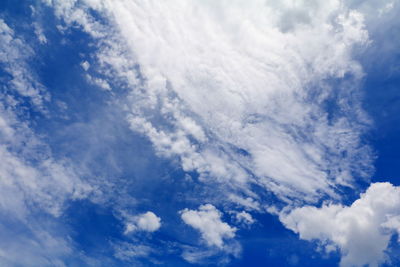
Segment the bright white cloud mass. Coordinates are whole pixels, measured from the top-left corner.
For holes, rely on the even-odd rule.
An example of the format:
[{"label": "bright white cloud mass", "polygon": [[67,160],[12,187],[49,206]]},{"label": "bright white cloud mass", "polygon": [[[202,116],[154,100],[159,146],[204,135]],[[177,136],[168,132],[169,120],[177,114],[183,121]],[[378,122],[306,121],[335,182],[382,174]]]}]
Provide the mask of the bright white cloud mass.
[{"label": "bright white cloud mass", "polygon": [[221,212],[214,207],[214,206],[210,204],[206,204],[199,207],[199,211],[193,210],[185,209],[180,212],[182,220],[187,224],[200,231],[202,237],[208,245],[212,246],[223,247],[223,239],[229,239],[234,237],[236,229],[231,227],[226,223],[221,220]]},{"label": "bright white cloud mass", "polygon": [[161,219],[154,214],[153,212],[149,211],[147,212],[142,214],[134,217],[129,220],[132,221],[127,223],[125,233],[128,234],[136,230],[143,231],[153,232],[159,229],[161,225]]},{"label": "bright white cloud mass", "polygon": [[372,266],[377,266],[386,260],[385,250],[387,249],[391,236],[395,233],[399,234],[400,204],[400,188],[394,186],[389,183],[373,183],[363,195],[350,206],[346,206],[333,204],[325,204],[320,208],[307,206],[295,209],[288,214],[283,214],[281,220],[288,228],[298,233],[302,239],[310,240],[315,239],[320,240],[325,249],[330,250],[336,247],[340,249],[343,255],[341,266],[362,266],[369,264]]},{"label": "bright white cloud mass", "polygon": [[[86,219],[94,224],[106,215],[112,217],[102,229],[115,228],[120,237],[105,238],[111,245],[116,263],[92,255],[79,256],[80,264],[91,266],[129,264],[140,266],[140,258],[148,258],[151,264],[162,264],[161,254],[180,254],[186,263],[211,263],[228,264],[232,258],[239,258],[241,233],[264,224],[256,217],[269,212],[280,219],[282,224],[304,240],[315,241],[329,253],[339,250],[341,266],[376,266],[390,262],[389,246],[400,230],[400,189],[390,183],[372,183],[376,153],[365,139],[375,124],[363,106],[363,88],[366,77],[362,58],[373,54],[375,33],[394,26],[399,1],[327,1],[255,0],[188,1],[84,0],[43,0],[29,4],[33,19],[47,13],[54,17],[48,25],[39,19],[33,23],[36,42],[31,37],[17,34],[24,26],[8,23],[0,12],[0,232],[6,225],[1,218],[10,216],[28,229],[13,241],[8,233],[4,239],[18,249],[26,244],[26,259],[19,259],[16,253],[0,242],[0,264],[46,266],[77,264],[66,260],[79,245],[104,239],[76,234],[92,227],[79,223],[85,230],[73,230],[70,211],[78,201],[86,201],[98,206],[100,216]],[[54,83],[42,69],[43,62],[35,63],[34,58],[40,56],[67,70],[68,56],[56,56],[66,50],[78,57],[73,69]],[[348,206],[348,194],[355,196],[364,190],[360,197]],[[46,255],[41,250],[52,246],[61,248]],[[395,48],[382,47],[383,59]],[[192,231],[201,235],[199,241],[191,238]],[[174,171],[160,171],[168,163]],[[61,40],[57,51],[53,35]],[[78,242],[68,235],[68,231],[75,232]],[[176,182],[180,170],[186,178]],[[151,148],[145,149],[136,143],[147,143]],[[25,239],[38,240],[45,236],[45,241],[26,242]],[[176,202],[165,203],[165,195]],[[154,152],[157,160],[145,157]],[[89,87],[99,91],[91,95]],[[84,103],[83,96],[91,100]]]}]

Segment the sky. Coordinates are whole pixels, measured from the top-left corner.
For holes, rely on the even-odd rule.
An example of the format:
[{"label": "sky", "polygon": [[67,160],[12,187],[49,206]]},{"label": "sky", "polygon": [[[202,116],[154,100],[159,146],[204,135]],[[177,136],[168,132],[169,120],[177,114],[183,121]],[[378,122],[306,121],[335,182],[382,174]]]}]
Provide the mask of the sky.
[{"label": "sky", "polygon": [[186,0],[0,0],[0,266],[375,266],[400,266],[400,134],[400,20],[400,2],[396,0],[328,0],[324,1],[310,0]]}]

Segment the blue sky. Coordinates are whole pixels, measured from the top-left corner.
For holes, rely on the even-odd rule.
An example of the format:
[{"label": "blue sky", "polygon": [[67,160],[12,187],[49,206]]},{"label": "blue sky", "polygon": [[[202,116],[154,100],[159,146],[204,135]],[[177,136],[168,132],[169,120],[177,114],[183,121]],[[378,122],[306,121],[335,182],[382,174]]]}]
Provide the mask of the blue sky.
[{"label": "blue sky", "polygon": [[399,84],[400,78],[398,41],[400,4],[397,0],[371,1],[192,1],[60,0],[8,1],[0,1],[0,266],[371,266],[398,266],[400,222],[399,151],[400,147]]}]

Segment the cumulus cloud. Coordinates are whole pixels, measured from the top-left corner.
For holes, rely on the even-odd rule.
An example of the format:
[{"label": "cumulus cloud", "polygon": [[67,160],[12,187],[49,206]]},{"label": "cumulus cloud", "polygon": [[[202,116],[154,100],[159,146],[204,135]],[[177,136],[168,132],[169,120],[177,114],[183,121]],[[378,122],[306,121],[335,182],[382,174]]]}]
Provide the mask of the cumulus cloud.
[{"label": "cumulus cloud", "polygon": [[386,261],[387,258],[385,253],[392,235],[395,233],[399,234],[400,206],[400,188],[396,187],[389,183],[373,183],[351,206],[346,206],[335,204],[325,204],[320,208],[309,206],[294,209],[290,213],[281,215],[281,220],[285,226],[299,234],[301,239],[310,240],[318,240],[322,246],[324,246],[328,252],[335,248],[339,249],[342,255],[341,266],[365,266],[363,265],[377,266]]},{"label": "cumulus cloud", "polygon": [[142,231],[153,232],[158,230],[161,226],[161,219],[151,211],[148,211],[148,212],[138,215],[128,219],[129,221],[126,225],[125,235],[131,233],[135,231]]},{"label": "cumulus cloud", "polygon": [[182,220],[187,224],[194,228],[200,232],[203,239],[209,246],[214,246],[222,248],[224,244],[224,239],[230,239],[234,238],[237,229],[230,226],[226,223],[221,220],[222,213],[209,203],[205,205],[201,205],[198,210],[193,210],[185,209],[180,212]]}]

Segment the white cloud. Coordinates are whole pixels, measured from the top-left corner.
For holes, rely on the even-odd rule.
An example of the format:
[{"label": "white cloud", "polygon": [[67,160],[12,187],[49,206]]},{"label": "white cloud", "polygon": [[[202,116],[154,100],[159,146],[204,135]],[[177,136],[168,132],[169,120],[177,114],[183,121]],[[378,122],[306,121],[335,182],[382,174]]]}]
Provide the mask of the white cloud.
[{"label": "white cloud", "polygon": [[[28,100],[32,106],[33,110],[38,111],[43,115],[47,114],[45,105],[50,99],[50,95],[37,79],[27,63],[33,55],[33,50],[0,18],[0,68],[11,78],[2,80],[2,89],[0,93],[0,218],[0,231],[2,238],[0,245],[0,261],[2,265],[62,265],[64,258],[72,253],[71,243],[58,232],[63,227],[54,226],[57,217],[61,215],[66,201],[79,199],[87,197],[92,187],[80,179],[78,171],[67,160],[54,158],[50,148],[35,132],[31,127],[31,123],[21,107]],[[36,221],[36,214],[42,214],[40,222]],[[16,228],[20,232],[16,234],[11,234]],[[49,216],[43,216],[46,212]]]},{"label": "white cloud", "polygon": [[38,40],[41,44],[45,44],[47,43],[47,39],[44,33],[43,32],[43,28],[38,23],[34,23],[33,25],[34,27],[34,31],[36,35]]},{"label": "white cloud", "polygon": [[148,257],[150,253],[154,250],[150,247],[145,245],[135,245],[130,243],[124,242],[120,242],[122,243],[118,243],[114,244],[114,248],[115,252],[114,253],[115,257],[122,260],[127,261],[141,257]]},{"label": "white cloud", "polygon": [[234,194],[230,194],[228,197],[229,201],[230,201],[247,209],[247,210],[251,210],[260,211],[261,209],[260,202],[257,201],[250,197],[244,198]]},{"label": "white cloud", "polygon": [[399,233],[400,207],[400,188],[394,186],[389,183],[373,183],[364,194],[350,206],[346,206],[333,204],[325,204],[320,208],[308,206],[295,209],[287,214],[281,214],[281,220],[285,226],[299,234],[301,239],[310,240],[317,240],[326,248],[328,252],[332,249],[332,245],[340,249],[342,255],[341,266],[363,266],[367,264],[371,266],[377,266],[382,263],[387,259],[385,252],[387,248],[391,237],[395,232]]},{"label": "white cloud", "polygon": [[131,233],[135,231],[142,231],[153,232],[158,230],[161,226],[161,219],[152,212],[148,210],[148,212],[135,216],[128,218],[128,221],[126,225],[125,234],[127,234]]},{"label": "white cloud", "polygon": [[22,96],[29,98],[36,108],[43,110],[43,102],[49,100],[49,96],[42,84],[38,82],[30,70],[26,61],[28,58],[32,56],[32,49],[24,41],[24,40],[16,36],[13,30],[0,18],[0,62],[4,71],[13,77],[7,83],[8,88],[15,91]]},{"label": "white cloud", "polygon": [[[360,66],[352,57],[353,50],[369,43],[368,34],[364,26],[364,17],[369,17],[371,9],[350,2],[349,6],[338,0],[301,2],[251,1],[222,2],[217,3],[190,1],[185,2],[173,1],[167,3],[131,1],[88,0],[80,1],[43,1],[54,7],[56,14],[70,24],[76,23],[100,42],[97,57],[103,68],[104,73],[126,83],[132,90],[129,106],[131,128],[148,136],[161,155],[180,158],[184,170],[197,170],[203,179],[211,178],[220,182],[233,181],[229,186],[243,188],[249,182],[274,192],[278,197],[289,202],[294,198],[313,202],[326,193],[334,198],[336,185],[352,185],[353,176],[369,177],[372,159],[369,149],[360,143],[363,125],[368,122],[360,107],[357,97],[357,81],[363,74]],[[337,112],[333,117],[322,106],[335,95],[339,96]],[[343,78],[346,73],[355,76],[354,80],[335,87],[324,81],[330,78]],[[90,16],[90,7],[102,13],[111,25],[105,26]],[[387,6],[390,0],[381,5]]]},{"label": "white cloud", "polygon": [[0,266],[64,266],[64,260],[68,257],[78,260],[82,256],[79,252],[73,251],[70,239],[66,238],[62,233],[63,229],[55,226],[54,220],[42,218],[39,220],[33,217],[30,218],[28,223],[24,225],[8,216],[12,213],[4,213],[0,211],[1,218],[0,227],[1,238],[0,247]]},{"label": "white cloud", "polygon": [[0,169],[1,183],[0,205],[1,209],[9,211],[20,219],[29,214],[28,206],[38,207],[56,216],[60,215],[64,200],[71,198],[82,198],[91,190],[89,186],[80,180],[76,170],[65,161],[53,159],[50,149],[35,133],[30,127],[30,122],[25,120],[18,107],[21,103],[20,96],[28,97],[38,109],[44,111],[44,103],[49,99],[49,95],[43,86],[35,80],[26,62],[31,55],[31,48],[21,39],[15,36],[13,30],[6,25],[4,21],[0,20],[0,39],[5,42],[0,42],[0,60],[3,64],[4,71],[10,74],[13,78],[9,83],[5,83],[6,89],[17,91],[13,94],[8,94],[8,90],[0,93],[0,159]]},{"label": "white cloud", "polygon": [[182,257],[183,259],[192,264],[204,264],[203,260],[211,257],[215,255],[215,251],[213,250],[199,250],[195,248],[188,248],[183,252]]},{"label": "white cloud", "polygon": [[[354,177],[370,178],[372,158],[370,149],[359,140],[369,122],[359,103],[358,84],[363,75],[361,67],[353,58],[354,50],[370,44],[366,28],[376,10],[387,13],[394,7],[388,1],[376,7],[377,0],[370,5],[358,5],[337,0],[319,1],[167,1],[133,1],[87,0],[85,5],[75,6],[75,1],[53,1],[57,14],[70,23],[80,23],[82,28],[96,38],[108,35],[101,43],[97,57],[104,75],[116,80],[131,89],[126,108],[131,129],[147,136],[160,156],[179,159],[184,171],[198,171],[202,182],[222,184],[228,200],[255,210],[268,206],[270,210],[278,211],[254,192],[273,192],[278,198],[289,203],[316,202],[326,196],[340,201],[335,189],[339,186],[353,186]],[[379,221],[388,214],[370,215],[381,224],[375,225],[375,221],[366,223],[374,232],[369,233],[379,240],[370,247],[350,237],[354,234],[362,241],[365,236],[364,227],[356,231],[350,225],[355,222],[361,225],[367,216],[354,203],[350,208],[334,204],[319,209],[307,207],[297,209],[282,219],[289,228],[299,232],[302,238],[330,240],[343,251],[343,264],[377,263],[383,260],[389,234],[381,234],[379,229],[397,228],[397,217]],[[224,236],[205,227],[208,214],[223,225],[227,235],[234,235],[234,229],[220,221],[220,213],[212,206],[206,205],[197,210],[184,210],[181,216],[202,233],[202,237],[209,245],[222,246]],[[97,10],[113,24],[109,28],[100,26],[86,11],[89,6]],[[296,219],[312,227],[299,230]],[[312,212],[315,216],[306,221],[305,211]],[[359,215],[352,217],[349,210],[361,211]],[[370,252],[363,260],[358,255],[364,251]],[[337,105],[330,111],[326,110],[327,105]],[[263,190],[252,191],[249,184]],[[327,220],[320,224],[319,217]]]},{"label": "white cloud", "polygon": [[99,86],[102,90],[107,91],[111,91],[111,87],[109,83],[106,80],[99,78],[94,77],[88,74],[86,74],[86,78],[91,84]]},{"label": "white cloud", "polygon": [[[126,83],[132,90],[127,106],[131,128],[148,136],[160,155],[179,158],[184,170],[200,172],[202,181],[216,182],[246,191],[249,183],[273,192],[284,201],[290,202],[295,198],[307,201],[316,201],[323,195],[337,197],[334,192],[337,185],[351,186],[354,175],[368,177],[372,158],[368,148],[360,144],[360,135],[368,121],[359,106],[356,96],[357,84],[348,83],[334,87],[324,80],[331,78],[343,78],[345,74],[353,75],[355,83],[362,75],[361,67],[352,58],[353,48],[368,44],[368,35],[364,27],[362,14],[348,8],[337,0],[295,4],[287,2],[277,3],[273,1],[241,1],[212,3],[194,1],[161,3],[157,1],[150,2],[93,0],[77,6],[54,0],[55,12],[67,22],[81,24],[83,29],[97,38],[108,33],[108,40],[103,40],[97,57],[105,73]],[[105,27],[94,21],[86,11],[89,6],[101,12],[115,28]],[[328,114],[323,105],[335,95],[341,96],[335,115]]]},{"label": "white cloud", "polygon": [[224,239],[230,239],[234,238],[237,229],[228,225],[226,222],[221,221],[221,212],[214,207],[214,206],[210,204],[201,205],[198,210],[193,210],[185,209],[180,212],[182,220],[187,224],[199,231],[200,231],[202,237],[206,243],[210,246],[216,246],[222,248],[224,244]]},{"label": "white cloud", "polygon": [[203,265],[218,265],[225,266],[229,264],[231,260],[231,256],[238,258],[241,254],[242,250],[241,251],[241,246],[237,243],[233,242],[225,246],[223,250],[216,249],[211,247],[205,248],[192,247],[188,246],[184,246],[183,249],[182,258],[188,262],[192,264]]},{"label": "white cloud", "polygon": [[250,225],[254,223],[255,221],[251,215],[245,211],[241,211],[241,212],[236,213],[236,217],[237,221],[246,225]]},{"label": "white cloud", "polygon": [[[230,179],[240,185],[249,180],[251,176],[246,169],[257,177],[257,183],[273,191],[282,198],[292,195],[298,196],[297,191],[305,194],[301,198],[317,196],[318,190],[332,195],[331,185],[337,183],[345,184],[351,182],[351,173],[355,167],[349,166],[336,155],[340,151],[352,151],[358,145],[357,132],[348,122],[346,118],[342,118],[330,126],[325,114],[317,120],[323,110],[318,106],[306,101],[311,89],[310,82],[322,87],[321,80],[329,76],[341,77],[345,71],[359,75],[359,67],[350,57],[352,46],[366,41],[367,35],[363,29],[361,14],[344,9],[334,0],[323,6],[314,5],[316,15],[307,25],[281,33],[281,17],[274,15],[274,8],[263,3],[244,4],[239,1],[227,6],[194,2],[160,5],[151,3],[147,6],[118,2],[114,4],[113,12],[119,27],[141,67],[142,73],[148,81],[146,85],[145,100],[146,113],[138,109],[137,102],[133,101],[135,118],[129,118],[133,128],[147,134],[161,154],[180,156],[184,170],[195,170],[221,180]],[[162,109],[152,111],[161,113],[172,126],[172,130],[154,124],[148,111],[151,107],[153,94],[166,97],[161,98]],[[198,127],[207,132],[212,139],[199,139],[179,125],[191,113],[196,114]],[[150,12],[161,14],[148,19],[153,22],[150,27],[147,20],[136,19]],[[332,32],[331,16],[337,13],[336,22],[340,26]],[[249,152],[249,157],[233,151],[232,146]],[[201,149],[189,140],[192,136],[203,145]],[[332,142],[338,134],[344,137],[343,142]],[[213,149],[215,141],[226,152]],[[173,91],[177,96],[168,98],[169,90]],[[335,175],[327,176],[326,168]],[[299,137],[303,134],[309,135],[303,139]],[[307,39],[307,46],[301,43]],[[338,164],[344,171],[338,171]],[[289,7],[283,6],[284,12]]]},{"label": "white cloud", "polygon": [[86,71],[88,71],[88,70],[90,67],[90,63],[87,61],[83,61],[81,64],[82,68]]}]

